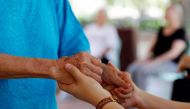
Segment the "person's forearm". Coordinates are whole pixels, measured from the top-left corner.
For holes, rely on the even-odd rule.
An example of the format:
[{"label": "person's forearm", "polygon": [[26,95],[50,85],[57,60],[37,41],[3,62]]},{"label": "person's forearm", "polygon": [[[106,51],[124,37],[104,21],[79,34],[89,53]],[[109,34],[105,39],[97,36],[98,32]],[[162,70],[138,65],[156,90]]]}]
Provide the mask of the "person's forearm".
[{"label": "person's forearm", "polygon": [[182,52],[183,54],[184,49],[185,51],[186,46],[185,42],[180,40],[177,40],[176,42],[175,40],[170,50],[165,53],[157,58],[157,60],[161,61],[165,61],[174,59],[180,55]]},{"label": "person's forearm", "polygon": [[171,60],[176,58],[177,56],[175,53],[167,52],[165,53],[164,54],[160,56],[155,59],[153,59],[157,62],[161,62]]},{"label": "person's forearm", "polygon": [[[92,93],[92,97],[91,95],[88,101],[89,103],[96,107],[97,107],[97,105],[102,101],[100,100],[104,100],[104,99],[112,96],[109,92],[104,89],[103,90],[99,90],[97,93],[93,94]],[[110,102],[106,104],[101,108],[104,109],[124,109],[121,105],[116,102]]]},{"label": "person's forearm", "polygon": [[160,98],[152,95],[142,91],[141,90],[140,95],[142,99],[141,101],[143,102],[138,106],[138,108],[143,109],[190,109],[190,104],[186,103],[183,103],[171,101]]},{"label": "person's forearm", "polygon": [[119,104],[115,102],[111,102],[107,104],[101,109],[124,109],[124,107],[123,107]]},{"label": "person's forearm", "polygon": [[28,58],[18,57],[2,54],[0,54],[0,79],[18,78],[53,78],[52,69],[55,65],[56,61],[53,60],[43,59]]}]

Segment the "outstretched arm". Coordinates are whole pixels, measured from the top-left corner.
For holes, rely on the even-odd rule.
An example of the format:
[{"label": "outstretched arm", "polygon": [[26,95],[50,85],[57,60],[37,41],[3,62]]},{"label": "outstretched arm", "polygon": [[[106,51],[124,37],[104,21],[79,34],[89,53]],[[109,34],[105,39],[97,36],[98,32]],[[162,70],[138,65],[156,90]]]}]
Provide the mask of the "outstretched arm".
[{"label": "outstretched arm", "polygon": [[190,109],[190,103],[186,103],[178,102],[167,100],[154,96],[143,91],[140,91],[139,95],[141,98],[142,103],[137,106],[141,109]]},{"label": "outstretched arm", "polygon": [[89,76],[92,77],[98,81],[101,81],[101,77],[100,76],[102,72],[102,69],[93,65],[92,61],[95,63],[101,63],[93,57],[91,56],[87,53],[79,53],[70,57],[63,57],[57,60],[53,60],[37,58],[30,58],[18,57],[4,54],[0,54],[0,79],[20,78],[45,78],[54,79],[58,81],[59,83],[70,84],[73,82],[73,78],[65,71],[64,67],[65,63],[70,63],[75,65],[79,67],[80,70],[84,71],[84,70],[89,72],[84,73]]},{"label": "outstretched arm", "polygon": [[[179,102],[168,100],[163,99],[153,95],[146,93],[148,92],[143,91],[136,86],[132,81],[127,73],[123,73],[123,75],[122,75],[125,81],[126,80],[131,81],[131,84],[133,84],[134,90],[132,93],[131,97],[125,99],[124,103],[123,104],[124,107],[127,108],[132,107],[136,107],[140,109],[190,109],[190,103],[185,103]],[[116,95],[121,99],[122,99],[121,92],[119,91],[115,91]]]},{"label": "outstretched arm", "polygon": [[[20,78],[46,78],[58,80],[60,82],[67,84],[69,84],[73,82],[73,80],[67,72],[63,69],[61,64],[63,64],[64,58],[62,58],[58,60],[54,60],[35,58],[30,58],[18,57],[4,54],[0,54],[0,79],[10,79],[15,78],[13,79]],[[59,62],[62,61],[62,63]]]},{"label": "outstretched arm", "polygon": [[52,70],[56,64],[56,62],[55,60],[41,59],[29,58],[17,57],[4,54],[0,54],[0,77],[1,79],[16,78],[49,78],[53,78],[53,75]]},{"label": "outstretched arm", "polygon": [[185,50],[186,46],[185,42],[183,40],[179,40],[179,39],[175,41],[174,42],[172,45],[171,49],[167,52],[163,54],[162,55],[157,57],[154,61],[158,62],[162,61],[161,62],[163,61],[170,60],[174,59],[178,56]]}]

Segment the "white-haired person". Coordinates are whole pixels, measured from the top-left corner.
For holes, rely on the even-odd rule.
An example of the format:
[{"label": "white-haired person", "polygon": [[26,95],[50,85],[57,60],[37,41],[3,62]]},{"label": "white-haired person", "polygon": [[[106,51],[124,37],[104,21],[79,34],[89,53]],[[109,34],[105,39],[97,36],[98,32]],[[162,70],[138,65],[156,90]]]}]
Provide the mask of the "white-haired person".
[{"label": "white-haired person", "polygon": [[116,27],[112,26],[114,25],[109,24],[107,15],[106,10],[102,9],[100,9],[97,13],[95,20],[96,21],[92,23],[87,25],[85,28],[85,32],[90,43],[91,47],[91,51],[92,55],[98,58],[102,59],[103,62],[106,63],[109,61],[110,61],[115,65],[119,66],[119,52],[118,54],[120,47],[120,41],[118,33]]},{"label": "white-haired person", "polygon": [[183,11],[180,5],[171,5],[167,8],[165,17],[166,21],[166,25],[160,28],[157,35],[156,39],[153,41],[152,45],[149,50],[147,58],[143,60],[138,60],[131,64],[127,70],[128,71],[132,74],[132,77],[135,83],[142,89],[146,90],[147,86],[147,78],[151,75],[157,75],[158,73],[165,72],[176,72],[177,70],[177,65],[182,56],[184,55],[188,47],[188,44],[186,40],[186,34],[185,30],[182,25],[183,13]]}]

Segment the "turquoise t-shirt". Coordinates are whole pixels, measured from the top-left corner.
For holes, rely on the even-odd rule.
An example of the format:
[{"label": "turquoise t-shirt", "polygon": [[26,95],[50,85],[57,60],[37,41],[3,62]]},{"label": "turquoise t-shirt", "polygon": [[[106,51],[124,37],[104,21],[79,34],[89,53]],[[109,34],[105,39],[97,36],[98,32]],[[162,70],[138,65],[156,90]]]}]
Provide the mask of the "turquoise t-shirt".
[{"label": "turquoise t-shirt", "polygon": [[[79,23],[75,17],[72,11],[68,0],[0,0],[0,53],[8,54],[16,56],[28,57],[39,58],[56,59],[63,56],[68,56],[84,51],[89,51],[89,44],[81,27]],[[31,78],[27,79],[0,79],[0,109],[55,109],[57,108],[55,99],[56,81],[47,79],[34,79]]]}]

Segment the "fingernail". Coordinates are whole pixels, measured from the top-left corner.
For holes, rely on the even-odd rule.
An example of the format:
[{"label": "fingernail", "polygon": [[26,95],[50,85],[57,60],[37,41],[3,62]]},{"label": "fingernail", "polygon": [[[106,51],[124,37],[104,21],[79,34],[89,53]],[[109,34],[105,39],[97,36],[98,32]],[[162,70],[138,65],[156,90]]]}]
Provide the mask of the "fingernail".
[{"label": "fingernail", "polygon": [[72,65],[70,64],[66,64],[65,67],[66,69],[70,70],[72,67]]}]

